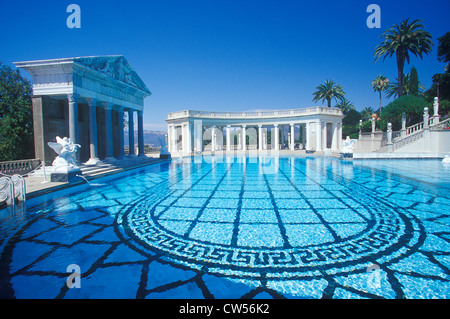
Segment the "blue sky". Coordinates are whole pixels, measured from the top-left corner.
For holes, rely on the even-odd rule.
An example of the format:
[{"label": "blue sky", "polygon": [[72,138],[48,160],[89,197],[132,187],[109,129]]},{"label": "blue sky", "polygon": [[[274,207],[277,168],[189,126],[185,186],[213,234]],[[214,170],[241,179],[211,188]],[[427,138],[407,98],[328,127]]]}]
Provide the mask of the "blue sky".
[{"label": "blue sky", "polygon": [[[92,1],[79,0],[63,1],[0,1],[0,61],[9,65],[17,61],[100,55],[124,55],[152,92],[152,96],[145,100],[144,122],[146,129],[166,130],[167,113],[187,109],[221,111],[234,111],[299,108],[320,105],[312,102],[312,94],[317,86],[330,78],[343,86],[346,96],[360,110],[368,106],[378,108],[378,96],[371,87],[371,81],[380,73],[394,81],[397,75],[396,60],[392,58],[374,63],[373,53],[383,31],[407,18],[423,20],[425,29],[432,34],[434,43],[433,55],[425,56],[423,60],[414,57],[404,71],[408,73],[413,65],[417,68],[420,81],[429,89],[432,74],[443,72],[444,64],[437,61],[437,38],[450,31],[450,0],[419,1],[415,0],[289,1],[202,0]],[[366,24],[367,6],[373,2],[381,7],[381,29],[369,29]],[[81,7],[81,29],[68,29],[66,8],[73,2]],[[390,101],[383,99],[383,106]]]}]

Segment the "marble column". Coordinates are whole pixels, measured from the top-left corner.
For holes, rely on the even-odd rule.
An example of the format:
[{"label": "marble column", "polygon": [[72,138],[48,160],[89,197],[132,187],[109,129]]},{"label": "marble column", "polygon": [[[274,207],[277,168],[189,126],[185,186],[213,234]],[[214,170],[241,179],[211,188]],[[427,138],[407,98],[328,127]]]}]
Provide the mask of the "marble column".
[{"label": "marble column", "polygon": [[322,125],[320,120],[319,119],[316,123],[316,151],[322,151]]},{"label": "marble column", "polygon": [[295,127],[294,123],[291,123],[290,126],[290,140],[289,142],[290,146],[290,150],[294,151],[295,149]]},{"label": "marble column", "polygon": [[279,151],[279,131],[278,124],[274,124],[274,149],[275,151]]},{"label": "marble column", "polygon": [[144,146],[144,142],[143,123],[143,112],[141,111],[137,111],[138,117],[138,156],[142,157],[145,156]]},{"label": "marble column", "polygon": [[195,148],[196,152],[202,152],[203,150],[202,145],[203,145],[202,126],[202,121],[200,120],[194,120],[194,134]]},{"label": "marble column", "polygon": [[321,122],[322,132],[322,149],[325,150],[327,149],[327,123],[325,122]]},{"label": "marble column", "polygon": [[343,123],[339,122],[337,124],[337,147],[338,151],[340,151],[342,147],[342,124]]},{"label": "marble column", "polygon": [[78,112],[77,95],[75,94],[69,94],[67,95],[68,103],[69,125],[69,137],[75,145],[78,141]]},{"label": "marble column", "polygon": [[96,100],[92,98],[87,99],[89,107],[89,130],[90,152],[90,157],[86,164],[87,165],[96,165],[101,162],[98,157],[98,146],[97,123],[97,118],[96,114],[97,114]]},{"label": "marble column", "polygon": [[135,149],[134,134],[134,116],[133,118],[134,110],[132,109],[128,109],[128,119],[129,139],[129,157],[134,157],[135,155],[136,157],[134,147]]},{"label": "marble column", "polygon": [[332,138],[331,149],[335,151],[338,150],[337,147],[337,135],[338,135],[337,131],[338,131],[337,127],[337,123],[333,122],[332,125]]},{"label": "marble column", "polygon": [[118,120],[119,140],[119,153],[118,157],[119,159],[123,159],[125,158],[124,145],[124,107],[120,106],[117,111],[118,111]]},{"label": "marble column", "polygon": [[227,125],[226,130],[226,149],[227,151],[231,151],[231,125]]},{"label": "marble column", "polygon": [[242,150],[244,150],[245,151],[247,147],[246,146],[246,125],[243,125],[242,128]]},{"label": "marble column", "polygon": [[182,136],[183,135],[182,139],[183,141],[183,153],[186,157],[187,156],[191,155],[191,126],[189,122],[185,124],[183,124]]},{"label": "marble column", "polygon": [[32,96],[33,118],[33,124],[35,152],[35,158],[41,159],[44,163],[46,158],[45,154],[47,143],[49,141],[45,141],[45,136],[44,127],[45,125],[44,120],[45,116],[44,111],[44,98],[41,96]]},{"label": "marble column", "polygon": [[178,143],[177,129],[176,125],[173,125],[172,128],[172,152],[178,152]]},{"label": "marble column", "polygon": [[[78,99],[78,95],[76,94],[69,94],[67,95],[68,103],[69,127],[69,137],[71,141],[75,144],[79,143],[78,142],[78,105],[77,101]],[[76,151],[75,155],[76,161],[79,162],[80,160],[80,153]]]},{"label": "marble column", "polygon": [[112,104],[110,103],[105,102],[101,104],[103,104],[105,111],[105,147],[106,153],[105,160],[109,161],[114,160],[113,149],[113,141],[112,120],[112,113],[111,115],[112,108]]},{"label": "marble column", "polygon": [[306,144],[305,148],[306,150],[310,150],[310,124],[308,121],[305,126],[306,138]]},{"label": "marble column", "polygon": [[184,155],[186,151],[186,124],[182,124],[181,127],[181,139],[179,143],[181,143],[181,147],[182,155]]},{"label": "marble column", "polygon": [[261,150],[265,149],[263,147],[263,129],[261,124],[259,125],[258,126],[258,137],[259,145],[258,149]]},{"label": "marble column", "polygon": [[167,142],[167,147],[170,154],[172,151],[172,125],[168,125],[168,132],[167,137],[168,135]]},{"label": "marble column", "polygon": [[188,123],[187,126],[187,148],[188,154],[186,155],[191,155],[193,150],[193,145],[192,141],[193,137],[193,125],[192,123]]},{"label": "marble column", "polygon": [[211,131],[211,150],[212,152],[216,151],[216,126],[212,126]]},{"label": "marble column", "polygon": [[305,146],[306,140],[306,125],[300,125],[300,127],[302,135],[302,149],[304,149],[307,147]]}]

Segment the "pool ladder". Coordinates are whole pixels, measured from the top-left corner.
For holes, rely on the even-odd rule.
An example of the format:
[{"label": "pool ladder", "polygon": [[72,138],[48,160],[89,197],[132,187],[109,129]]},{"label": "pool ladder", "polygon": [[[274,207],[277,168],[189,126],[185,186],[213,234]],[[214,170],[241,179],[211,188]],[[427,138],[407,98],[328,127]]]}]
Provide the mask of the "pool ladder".
[{"label": "pool ladder", "polygon": [[12,206],[14,209],[16,200],[20,201],[25,202],[26,198],[26,194],[25,181],[21,175],[16,174],[11,176],[3,175],[0,179],[0,204],[4,202],[8,205]]}]

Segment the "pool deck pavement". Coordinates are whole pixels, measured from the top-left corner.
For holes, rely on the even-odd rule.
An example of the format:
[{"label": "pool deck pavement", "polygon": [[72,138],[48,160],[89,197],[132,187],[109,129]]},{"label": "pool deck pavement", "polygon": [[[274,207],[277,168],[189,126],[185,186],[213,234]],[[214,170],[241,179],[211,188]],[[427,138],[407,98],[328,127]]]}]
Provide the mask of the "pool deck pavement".
[{"label": "pool deck pavement", "polygon": [[353,159],[441,159],[445,158],[446,153],[425,153],[421,152],[413,153],[401,153],[371,152],[354,152],[353,155]]},{"label": "pool deck pavement", "polygon": [[[89,181],[98,178],[122,172],[136,168],[165,161],[168,159],[161,159],[158,157],[151,157],[145,156],[141,157],[128,158],[121,160],[117,160],[110,162],[103,162],[93,166],[84,165],[80,165],[82,176]],[[87,182],[81,178],[80,181],[70,183],[54,182],[49,181],[50,177],[49,174],[52,168],[47,166],[47,175],[46,180],[41,172],[36,174],[30,174],[25,177],[26,189],[26,194],[27,198],[32,198],[52,192],[52,191],[64,189],[69,187],[85,183]]]}]

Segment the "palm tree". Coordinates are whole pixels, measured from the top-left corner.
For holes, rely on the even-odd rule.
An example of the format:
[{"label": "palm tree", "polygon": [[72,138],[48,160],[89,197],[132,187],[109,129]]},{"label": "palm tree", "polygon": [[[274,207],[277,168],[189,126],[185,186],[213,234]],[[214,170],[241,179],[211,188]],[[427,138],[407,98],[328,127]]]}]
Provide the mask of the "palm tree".
[{"label": "palm tree", "polygon": [[319,85],[316,89],[317,91],[313,93],[314,97],[312,102],[316,102],[320,100],[323,102],[327,100],[328,107],[331,107],[331,100],[333,99],[336,101],[342,101],[344,97],[345,93],[343,90],[342,86],[341,86],[337,84],[332,80],[326,80],[324,84]]},{"label": "palm tree", "polygon": [[[409,64],[410,62],[410,53],[423,59],[423,54],[428,54],[432,52],[433,43],[431,39],[432,37],[429,32],[423,30],[424,27],[421,20],[415,20],[410,23],[407,18],[398,25],[394,24],[393,27],[385,31],[380,37],[384,39],[384,41],[377,45],[374,52],[375,62],[381,57],[383,57],[383,62],[388,56],[391,57],[395,52],[397,61],[398,75],[397,79],[401,79],[403,79],[403,72],[405,61]],[[398,95],[399,97],[403,95],[403,85],[401,80],[400,80],[398,87]]]},{"label": "palm tree", "polygon": [[361,114],[362,118],[364,119],[368,119],[372,118],[372,114],[374,114],[374,110],[370,107],[367,107],[363,109],[360,114]]},{"label": "palm tree", "polygon": [[[389,83],[387,88],[386,89],[386,97],[389,98],[393,97],[396,98],[398,97],[398,91],[399,85],[397,77],[395,81]],[[404,74],[402,84],[403,82],[402,91],[402,95],[409,95],[412,91],[412,87],[413,83],[412,83],[410,74]],[[418,95],[422,95],[425,88],[422,83],[418,80]]]},{"label": "palm tree", "polygon": [[352,102],[344,97],[343,97],[341,101],[337,104],[336,103],[336,107],[340,108],[342,111],[345,116],[350,110],[355,110],[355,107]]},{"label": "palm tree", "polygon": [[[398,96],[399,90],[399,82],[397,78],[393,81],[389,83],[387,88],[386,89],[386,97],[389,98],[393,97],[395,100]],[[403,74],[402,87],[402,95],[407,95],[408,93],[408,88],[409,78],[409,74]]]},{"label": "palm tree", "polygon": [[375,92],[379,92],[380,102],[380,115],[381,113],[381,108],[382,110],[381,103],[381,92],[387,89],[389,83],[389,79],[381,75],[377,76],[372,82],[372,86]]}]

